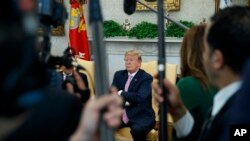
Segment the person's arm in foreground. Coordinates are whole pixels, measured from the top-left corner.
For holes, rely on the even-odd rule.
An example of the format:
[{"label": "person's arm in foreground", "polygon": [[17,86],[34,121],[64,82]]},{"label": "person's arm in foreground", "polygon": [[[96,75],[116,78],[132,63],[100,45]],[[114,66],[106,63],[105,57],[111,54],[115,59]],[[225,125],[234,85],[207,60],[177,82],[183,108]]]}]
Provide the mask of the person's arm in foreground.
[{"label": "person's arm in foreground", "polygon": [[[83,109],[79,124],[76,130],[71,136],[69,140],[72,141],[90,141],[94,139],[97,132],[98,127],[100,119],[101,118],[104,118],[104,120],[107,124],[109,128],[114,128],[118,127],[121,123],[122,107],[121,107],[123,102],[121,98],[118,94],[117,96],[117,91],[114,87],[109,90],[111,94],[107,94],[98,98],[92,97],[87,102],[84,108]],[[83,89],[86,88],[83,81],[78,73],[74,72],[73,74],[79,89]],[[68,84],[67,85],[67,91],[71,93],[74,93],[72,85]],[[106,112],[103,113],[102,117],[101,116],[101,111],[106,108]]]},{"label": "person's arm in foreground", "polygon": [[[193,129],[194,125],[194,119],[184,105],[182,101],[180,96],[179,91],[176,87],[167,80],[164,80],[164,86],[168,89],[169,93],[167,95],[168,112],[170,113],[174,121],[174,128],[176,129],[177,135],[177,136],[181,138],[184,137],[189,136],[189,135]],[[163,96],[163,92],[162,90],[156,82],[155,84],[154,82],[153,87],[156,93],[153,98],[157,101],[156,102],[158,105],[164,101]]]},{"label": "person's arm in foreground", "polygon": [[99,123],[100,114],[102,110],[102,109],[107,108],[107,112],[103,114],[103,116],[104,120],[110,128],[115,128],[119,126],[121,121],[121,117],[122,111],[121,106],[122,102],[121,98],[117,95],[106,95],[95,99],[95,98],[92,97],[86,104],[85,108],[83,109],[80,123],[77,129],[74,134],[70,137],[70,141],[89,141],[93,139],[97,132],[98,127]]}]

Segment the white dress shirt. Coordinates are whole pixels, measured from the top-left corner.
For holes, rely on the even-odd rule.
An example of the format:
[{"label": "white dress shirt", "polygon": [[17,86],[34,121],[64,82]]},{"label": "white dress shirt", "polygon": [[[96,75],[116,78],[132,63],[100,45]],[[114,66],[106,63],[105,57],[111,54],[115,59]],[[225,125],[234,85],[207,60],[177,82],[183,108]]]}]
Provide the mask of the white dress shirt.
[{"label": "white dress shirt", "polygon": [[[128,76],[131,75],[132,76],[131,79],[133,79],[133,78],[139,70],[137,70],[137,71],[131,74],[128,72]],[[122,94],[123,90],[121,90],[117,92],[119,93],[117,94],[121,95],[121,92]]]},{"label": "white dress shirt", "polygon": [[67,74],[63,72],[63,80],[65,81],[67,76],[72,76],[72,73],[68,74]]},{"label": "white dress shirt", "polygon": [[130,79],[134,79],[133,78],[139,70],[137,70],[137,71],[131,74],[128,72],[128,77],[129,75],[133,77]]},{"label": "white dress shirt", "polygon": [[213,107],[211,115],[213,117],[218,114],[221,109],[226,103],[229,99],[230,98],[234,95],[237,90],[239,90],[240,87],[242,82],[241,81],[237,81],[237,82],[232,83],[229,85],[220,90],[215,96],[213,102]]},{"label": "white dress shirt", "polygon": [[[211,117],[216,116],[229,99],[230,98],[234,95],[237,90],[239,90],[240,87],[242,82],[240,81],[236,81],[223,88],[217,93],[216,94],[214,98],[213,109],[212,107],[212,112]],[[184,137],[188,135],[191,131],[194,125],[194,120],[190,113],[189,114],[189,110],[181,119],[174,123],[174,127],[176,130],[177,137]]]}]

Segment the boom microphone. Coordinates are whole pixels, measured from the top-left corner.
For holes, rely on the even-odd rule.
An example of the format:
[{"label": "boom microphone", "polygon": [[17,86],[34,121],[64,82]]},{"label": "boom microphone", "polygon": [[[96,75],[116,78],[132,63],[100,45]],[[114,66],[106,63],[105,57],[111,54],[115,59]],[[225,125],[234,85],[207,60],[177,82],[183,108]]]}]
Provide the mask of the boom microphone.
[{"label": "boom microphone", "polygon": [[133,14],[135,12],[136,8],[136,4],[137,0],[124,0],[124,12],[129,15]]}]

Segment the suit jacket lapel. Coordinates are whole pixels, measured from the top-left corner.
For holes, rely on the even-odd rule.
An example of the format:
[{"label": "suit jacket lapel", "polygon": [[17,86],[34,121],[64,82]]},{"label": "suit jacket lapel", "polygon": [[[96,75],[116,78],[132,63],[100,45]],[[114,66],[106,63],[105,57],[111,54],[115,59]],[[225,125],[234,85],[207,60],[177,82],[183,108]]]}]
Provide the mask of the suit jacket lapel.
[{"label": "suit jacket lapel", "polygon": [[[120,81],[121,81],[122,85],[122,89],[124,90],[125,89],[125,85],[128,78],[128,74],[127,70],[124,70],[123,75],[123,76]],[[119,80],[118,79],[118,81],[119,81]]]},{"label": "suit jacket lapel", "polygon": [[229,110],[237,94],[237,93],[235,94],[230,98],[229,99],[226,103],[222,108],[218,114],[214,117],[211,117],[212,107],[210,111],[209,110],[209,115],[207,119],[204,123],[202,129],[202,130],[199,136],[199,140],[197,141],[204,141],[208,139],[210,139],[211,136],[213,136],[213,133],[216,127],[217,122],[220,122],[217,120],[222,120],[221,118],[225,113],[228,109]]},{"label": "suit jacket lapel", "polygon": [[[211,126],[216,126],[217,123],[220,118],[224,115],[227,110],[229,110],[238,92],[236,92],[226,103],[222,108],[220,111],[215,117],[209,117],[205,122],[204,126],[202,130],[206,130],[204,131],[202,131],[200,135],[199,141],[207,140],[205,139],[210,137],[208,136],[211,136],[212,133],[210,132],[215,132],[212,130],[216,130],[214,129],[216,128]],[[210,115],[211,116],[211,112],[212,112],[211,110]]]},{"label": "suit jacket lapel", "polygon": [[[133,78],[129,86],[128,90],[130,90],[130,89],[134,87],[132,86],[136,86],[135,85],[138,81],[138,80],[142,73],[142,71],[140,68],[139,70]],[[128,77],[128,76],[127,75],[127,77]],[[126,83],[126,82],[125,81],[125,83]]]},{"label": "suit jacket lapel", "polygon": [[236,95],[239,93],[237,92],[230,98],[229,98],[225,105],[222,107],[220,111],[213,119],[215,121],[224,115],[224,114],[231,106],[233,102],[236,97]]}]

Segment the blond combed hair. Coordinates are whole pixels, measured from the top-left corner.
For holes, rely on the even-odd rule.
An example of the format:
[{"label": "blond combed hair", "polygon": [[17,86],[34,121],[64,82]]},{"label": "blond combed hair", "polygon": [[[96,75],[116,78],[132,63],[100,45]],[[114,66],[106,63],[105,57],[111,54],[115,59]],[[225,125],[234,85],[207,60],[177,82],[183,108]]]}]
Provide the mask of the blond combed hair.
[{"label": "blond combed hair", "polygon": [[129,56],[137,56],[139,61],[142,61],[142,58],[140,52],[136,50],[129,50],[131,51],[126,51],[125,55],[124,56],[124,57]]}]

